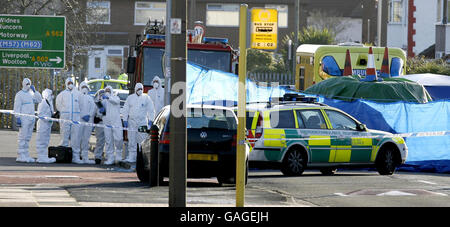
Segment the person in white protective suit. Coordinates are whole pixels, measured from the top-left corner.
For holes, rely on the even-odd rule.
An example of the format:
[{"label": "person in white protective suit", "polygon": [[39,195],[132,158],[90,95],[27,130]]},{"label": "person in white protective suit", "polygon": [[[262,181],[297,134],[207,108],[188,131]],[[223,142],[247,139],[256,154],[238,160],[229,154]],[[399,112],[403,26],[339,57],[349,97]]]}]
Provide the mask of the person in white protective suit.
[{"label": "person in white protective suit", "polygon": [[[96,110],[96,108],[93,97],[90,96],[89,93],[90,90],[87,83],[84,81],[80,83],[79,88],[81,93],[79,101],[80,103],[80,114],[82,123],[92,124]],[[91,134],[92,130],[92,126],[86,125],[81,125],[80,129],[81,131],[81,156],[83,163],[88,164],[95,164],[95,160],[89,160],[88,156],[89,154],[89,141]]]},{"label": "person in white protective suit", "polygon": [[[157,76],[155,76],[152,82],[153,82],[153,89],[149,90],[148,93],[148,94],[152,101],[154,105],[155,113],[155,118],[156,116],[164,106],[164,88],[162,88],[161,83],[161,79]],[[152,121],[155,119],[151,119]]]},{"label": "person in white protective suit", "polygon": [[120,116],[120,98],[114,94],[111,86],[107,86],[105,89],[105,93],[102,97],[102,104],[104,108],[102,112],[106,111],[106,114],[103,118],[103,122],[106,127],[104,130],[106,146],[105,155],[106,153],[106,159],[104,163],[105,165],[109,165],[114,164],[115,161],[122,161],[123,141],[122,122]]},{"label": "person in white protective suit", "polygon": [[137,144],[145,140],[147,133],[142,133],[137,131],[140,126],[146,126],[150,127],[154,118],[155,112],[153,103],[149,97],[143,93],[144,86],[140,83],[135,84],[135,93],[131,95],[127,98],[123,108],[123,113],[124,127],[128,128],[128,156],[125,161],[128,162],[136,162],[136,154]]},{"label": "person in white protective suit", "polygon": [[[104,128],[102,127],[96,126],[95,129],[96,145],[94,150],[95,162],[97,164],[101,164],[102,159],[105,145],[105,139]],[[103,124],[103,123],[102,119],[104,115],[100,112],[101,108],[103,108],[103,112],[105,111],[104,107],[98,107],[100,106],[96,103],[101,103],[103,94],[104,94],[104,89],[100,89],[96,94],[95,98],[94,98],[96,105],[95,107],[96,111],[95,110],[96,116],[95,114],[94,120],[97,119],[97,120],[93,122],[96,124]]]},{"label": "person in white protective suit", "polygon": [[22,89],[16,94],[14,102],[14,113],[30,115],[32,116],[27,116],[15,115],[16,119],[17,126],[19,127],[18,142],[18,156],[16,160],[18,162],[24,162],[28,163],[35,162],[34,158],[30,157],[28,149],[34,126],[35,118],[35,104],[42,102],[42,97],[40,93],[31,84],[31,80],[25,77],[22,83]]},{"label": "person in white protective suit", "polygon": [[53,123],[52,121],[44,118],[51,118],[54,113],[53,100],[52,90],[46,88],[42,93],[43,98],[41,102],[38,106],[38,113],[39,119],[37,123],[36,151],[38,156],[37,161],[39,163],[52,163],[56,162],[56,158],[48,158],[48,147],[50,139],[52,125]]},{"label": "person in white protective suit", "polygon": [[69,142],[72,149],[72,163],[83,164],[83,162],[80,157],[80,137],[81,139],[80,130],[80,125],[69,121],[80,122],[80,92],[75,87],[72,78],[67,78],[65,82],[66,89],[59,93],[56,99],[56,107],[59,112],[60,110],[60,120],[68,120],[60,123],[61,139],[60,146],[69,147]]}]

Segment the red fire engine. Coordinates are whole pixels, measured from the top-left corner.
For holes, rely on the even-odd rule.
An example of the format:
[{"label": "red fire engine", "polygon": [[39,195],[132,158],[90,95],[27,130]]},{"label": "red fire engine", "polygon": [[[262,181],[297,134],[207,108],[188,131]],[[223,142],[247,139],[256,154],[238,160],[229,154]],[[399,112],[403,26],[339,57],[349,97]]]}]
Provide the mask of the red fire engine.
[{"label": "red fire engine", "polygon": [[[139,34],[136,38],[135,49],[135,57],[128,57],[128,67],[127,71],[129,75],[129,87],[130,93],[133,92],[135,84],[139,82],[143,84],[145,93],[152,88],[152,80],[156,75],[164,81],[165,73],[164,67],[165,51],[165,44],[164,25],[158,21],[148,21],[144,35]],[[195,36],[194,31],[188,31],[188,38],[187,42],[188,54],[188,61],[208,68],[217,69],[222,71],[235,73],[237,66],[237,51],[232,48],[228,43],[228,39],[224,38],[202,37]]]}]

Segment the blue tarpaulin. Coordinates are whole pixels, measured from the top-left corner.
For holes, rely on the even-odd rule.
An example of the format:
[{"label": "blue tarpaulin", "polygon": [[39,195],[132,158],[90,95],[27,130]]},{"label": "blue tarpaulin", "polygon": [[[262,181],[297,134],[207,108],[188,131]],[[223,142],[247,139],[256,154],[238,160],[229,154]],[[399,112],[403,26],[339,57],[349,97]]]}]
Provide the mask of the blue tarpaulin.
[{"label": "blue tarpaulin", "polygon": [[[319,101],[347,112],[372,129],[387,131],[395,134],[402,133],[444,131],[450,131],[450,100],[441,100],[422,104],[405,102],[381,103],[359,99],[352,102],[345,101],[320,97]],[[187,64],[187,103],[206,103],[210,104],[215,100],[219,100],[221,104],[227,100],[228,104],[234,105],[238,100],[238,79],[237,75],[216,70],[210,70],[194,64]],[[405,138],[409,151],[407,162],[409,170],[423,166],[428,169],[432,168],[438,172],[447,172],[450,168],[450,137],[448,133],[444,136],[420,137],[409,137]],[[286,88],[259,86],[251,80],[247,80],[247,102],[266,102],[275,97],[281,97],[286,93],[294,93]]]},{"label": "blue tarpaulin", "polygon": [[[199,103],[206,103],[218,100],[228,100],[231,102],[238,102],[238,76],[234,74],[212,69],[208,69],[198,65],[187,63],[187,74],[186,83],[187,90],[186,99],[188,104]],[[247,102],[265,102],[269,101],[271,97],[282,97],[287,92],[291,92],[287,88],[275,86],[260,86],[256,83],[248,79],[246,80],[247,86]]]},{"label": "blue tarpaulin", "polygon": [[[388,103],[377,103],[372,101],[360,100],[352,102],[347,102],[333,99],[321,98],[323,103],[340,109],[350,114],[366,125],[371,129],[387,131],[396,134],[419,132],[450,131],[450,101],[443,100],[421,104],[404,102]],[[408,157],[407,161],[445,160],[446,159],[450,160],[450,135],[444,136],[420,137],[409,137],[405,138],[409,151]]]},{"label": "blue tarpaulin", "polygon": [[445,75],[433,74],[429,73],[425,73],[423,74],[410,74],[401,76],[399,77],[404,78],[416,82],[423,85],[434,100],[438,100],[445,99],[450,100],[450,76]]}]

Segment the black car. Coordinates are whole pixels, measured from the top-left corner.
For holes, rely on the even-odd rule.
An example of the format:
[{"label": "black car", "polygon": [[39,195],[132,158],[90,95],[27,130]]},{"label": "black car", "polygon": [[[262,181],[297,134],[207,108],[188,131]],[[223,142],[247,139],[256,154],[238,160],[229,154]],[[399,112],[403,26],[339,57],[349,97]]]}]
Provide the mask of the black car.
[{"label": "black car", "polygon": [[[187,112],[186,120],[187,130],[187,178],[202,178],[217,177],[219,184],[235,184],[236,168],[236,147],[237,125],[237,118],[233,110],[225,107],[198,105],[187,105]],[[169,138],[170,132],[169,124],[170,114],[170,106],[166,106],[160,111],[155,119],[154,123],[159,129],[158,145],[159,157],[159,174],[160,178],[169,176],[169,147],[171,142]],[[136,169],[137,175],[141,182],[148,182],[150,174],[150,164],[151,138],[149,137],[139,145]],[[246,163],[248,155],[249,147],[247,144],[246,149]],[[245,182],[247,182],[248,168],[247,163],[246,170]]]}]

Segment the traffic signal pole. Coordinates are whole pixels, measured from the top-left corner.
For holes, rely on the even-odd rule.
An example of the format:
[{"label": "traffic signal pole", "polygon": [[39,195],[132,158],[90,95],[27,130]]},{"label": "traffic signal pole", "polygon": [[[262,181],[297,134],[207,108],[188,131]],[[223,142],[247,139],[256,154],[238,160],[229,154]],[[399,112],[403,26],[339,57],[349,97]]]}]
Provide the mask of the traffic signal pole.
[{"label": "traffic signal pole", "polygon": [[186,184],[187,172],[186,168],[187,164],[186,153],[187,153],[186,118],[186,71],[187,49],[186,41],[187,21],[187,0],[173,0],[171,8],[171,18],[169,18],[171,42],[171,87],[171,107],[170,120],[169,124],[170,128],[169,165],[169,207],[186,207],[186,192],[187,182]]},{"label": "traffic signal pole", "polygon": [[238,118],[237,139],[236,170],[236,207],[244,207],[245,198],[245,185],[246,163],[246,146],[244,142],[245,141],[246,105],[246,93],[247,53],[247,27],[248,5],[242,4],[240,7],[239,40],[239,48],[240,52],[239,61],[239,66],[238,103]]}]

